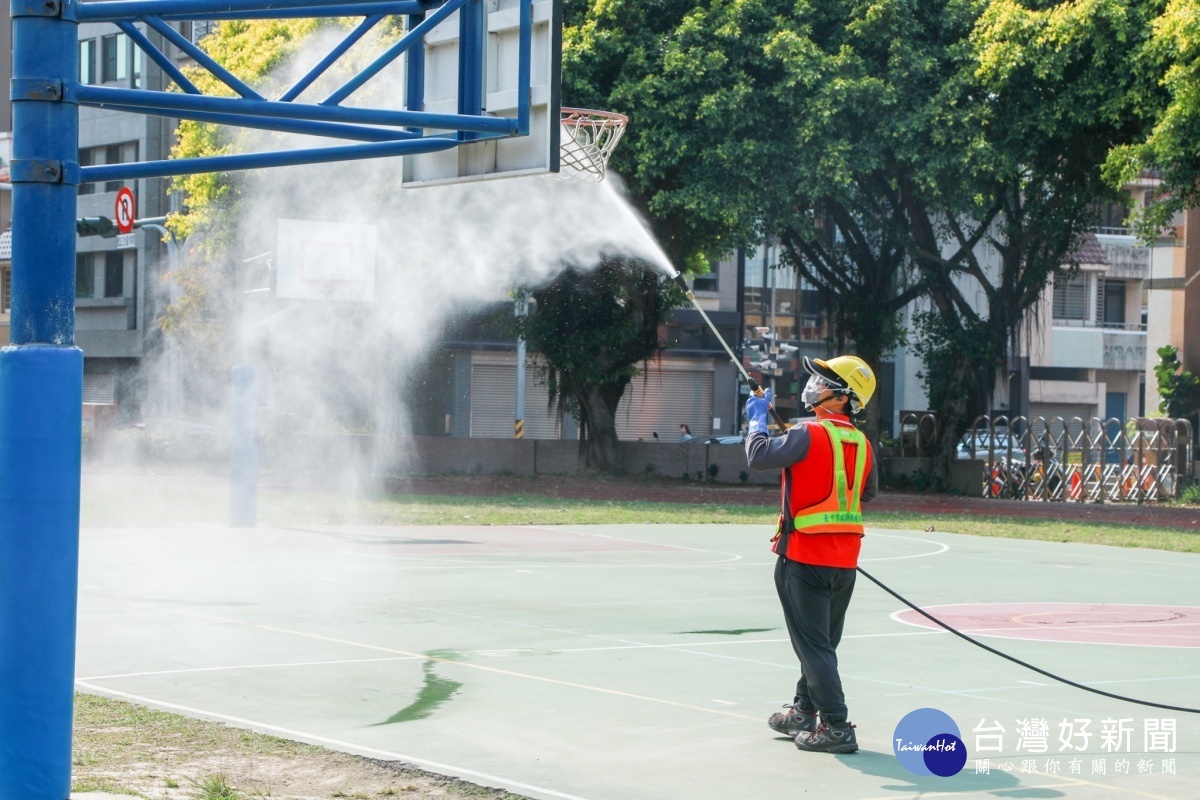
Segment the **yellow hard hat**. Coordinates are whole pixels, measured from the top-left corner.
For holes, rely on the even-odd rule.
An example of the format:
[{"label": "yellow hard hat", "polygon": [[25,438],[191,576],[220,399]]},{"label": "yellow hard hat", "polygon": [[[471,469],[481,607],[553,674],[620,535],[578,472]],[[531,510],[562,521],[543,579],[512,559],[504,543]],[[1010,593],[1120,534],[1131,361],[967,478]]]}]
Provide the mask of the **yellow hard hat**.
[{"label": "yellow hard hat", "polygon": [[826,360],[805,357],[803,362],[805,370],[830,382],[850,394],[852,410],[857,412],[866,406],[876,390],[877,382],[873,372],[866,362],[856,356],[845,355]]}]

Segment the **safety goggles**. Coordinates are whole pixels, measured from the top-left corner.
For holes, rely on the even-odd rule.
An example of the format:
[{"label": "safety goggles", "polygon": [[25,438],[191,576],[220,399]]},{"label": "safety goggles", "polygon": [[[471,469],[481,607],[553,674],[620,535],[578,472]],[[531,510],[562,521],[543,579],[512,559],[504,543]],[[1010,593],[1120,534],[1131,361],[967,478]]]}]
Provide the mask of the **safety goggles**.
[{"label": "safety goggles", "polygon": [[844,388],[819,375],[813,374],[809,378],[802,392],[802,400],[810,410],[819,403],[822,394],[826,391],[832,391],[837,392],[844,391]]}]

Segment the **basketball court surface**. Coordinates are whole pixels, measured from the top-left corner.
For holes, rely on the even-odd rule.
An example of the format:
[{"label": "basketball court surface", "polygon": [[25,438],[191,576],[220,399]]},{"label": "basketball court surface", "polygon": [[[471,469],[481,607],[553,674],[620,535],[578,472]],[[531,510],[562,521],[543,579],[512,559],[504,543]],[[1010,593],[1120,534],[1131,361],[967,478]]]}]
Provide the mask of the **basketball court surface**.
[{"label": "basketball court surface", "polygon": [[[481,526],[97,529],[83,531],[77,676],[80,688],[454,776],[536,798],[626,799],[828,797],[1182,798],[1200,796],[1200,715],[1131,704],[1060,684],[934,628],[860,575],[839,654],[851,716],[862,750],[845,756],[805,753],[767,728],[764,720],[791,697],[798,671],[774,593],[768,529],[756,526]],[[1107,692],[1178,706],[1200,708],[1200,555],[962,536],[954,533],[870,530],[861,566],[896,591],[991,646],[1054,673]],[[964,769],[951,777],[913,774],[893,755],[893,735],[904,716],[919,708],[936,708],[953,718],[969,754]]]}]

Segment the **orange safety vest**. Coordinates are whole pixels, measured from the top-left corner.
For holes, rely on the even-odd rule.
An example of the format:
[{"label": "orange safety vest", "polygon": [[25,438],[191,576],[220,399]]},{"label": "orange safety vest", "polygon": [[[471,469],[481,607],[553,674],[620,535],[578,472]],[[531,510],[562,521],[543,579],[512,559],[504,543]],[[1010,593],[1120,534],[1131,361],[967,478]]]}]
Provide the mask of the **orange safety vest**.
[{"label": "orange safety vest", "polygon": [[[839,425],[829,420],[821,420],[814,425],[810,423],[810,436],[817,436],[811,428],[819,426],[829,437],[828,450],[820,446],[820,453],[813,452],[810,444],[810,457],[784,470],[782,476],[782,490],[791,519],[781,519],[774,552],[794,558],[804,544],[790,541],[791,533],[810,534],[842,533],[864,535],[861,508],[861,494],[868,467],[869,448],[864,434],[853,427]],[[829,479],[830,493],[820,500],[801,506],[804,501],[796,489],[802,482],[811,487],[812,480]],[[852,489],[847,477],[845,451],[848,446],[855,446]]]}]

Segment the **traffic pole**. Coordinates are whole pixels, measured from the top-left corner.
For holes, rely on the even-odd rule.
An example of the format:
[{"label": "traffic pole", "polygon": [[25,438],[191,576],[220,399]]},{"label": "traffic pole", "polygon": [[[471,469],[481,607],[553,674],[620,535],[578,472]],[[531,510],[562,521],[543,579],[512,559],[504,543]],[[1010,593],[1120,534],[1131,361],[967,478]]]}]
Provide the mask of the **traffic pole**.
[{"label": "traffic pole", "polygon": [[0,800],[64,800],[70,793],[71,747],[78,563],[83,353],[74,346],[75,221],[78,178],[78,107],[63,100],[63,84],[77,76],[77,25],[70,0],[12,0],[13,59],[13,158],[9,172],[13,186],[11,346],[0,349]]}]

